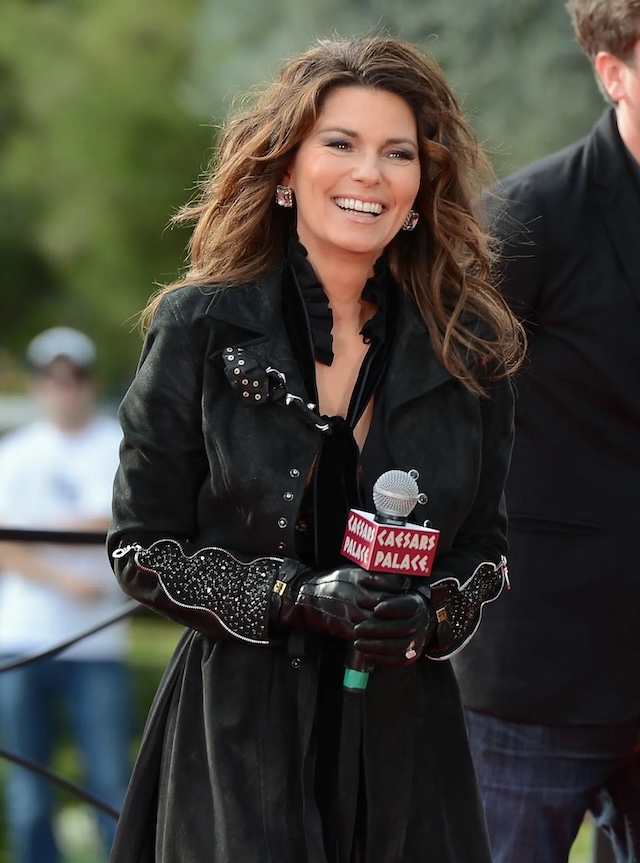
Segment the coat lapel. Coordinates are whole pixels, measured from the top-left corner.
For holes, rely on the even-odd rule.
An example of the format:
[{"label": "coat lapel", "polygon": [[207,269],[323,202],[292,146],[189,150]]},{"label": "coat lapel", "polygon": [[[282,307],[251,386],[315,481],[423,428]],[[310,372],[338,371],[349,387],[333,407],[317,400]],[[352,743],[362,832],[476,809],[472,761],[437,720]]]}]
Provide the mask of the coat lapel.
[{"label": "coat lapel", "polygon": [[231,347],[244,347],[262,368],[274,367],[286,375],[286,389],[293,394],[303,396],[304,386],[299,366],[295,359],[282,316],[282,275],[280,270],[274,269],[251,283],[220,289],[214,294],[206,312],[208,316],[238,329],[238,336]]},{"label": "coat lapel", "polygon": [[640,301],[640,256],[637,251],[640,238],[638,219],[640,208],[640,193],[629,163],[629,156],[620,137],[617,127],[615,113],[612,108],[601,119],[594,129],[588,148],[588,157],[592,158],[597,199],[605,225],[636,298]]},{"label": "coat lapel", "polygon": [[389,416],[400,406],[424,394],[448,380],[451,376],[435,355],[425,326],[416,307],[413,303],[406,301],[401,304],[394,346],[391,355],[387,379],[391,383],[387,388],[386,402]]}]

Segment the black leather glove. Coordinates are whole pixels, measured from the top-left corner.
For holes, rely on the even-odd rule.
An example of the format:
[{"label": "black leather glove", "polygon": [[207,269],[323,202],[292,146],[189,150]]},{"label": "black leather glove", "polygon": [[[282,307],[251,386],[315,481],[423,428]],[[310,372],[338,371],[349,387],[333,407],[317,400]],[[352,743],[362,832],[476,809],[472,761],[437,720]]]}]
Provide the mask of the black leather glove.
[{"label": "black leather glove", "polygon": [[356,625],[354,646],[361,655],[366,656],[369,663],[376,666],[395,667],[409,665],[420,656],[425,646],[432,638],[436,625],[436,617],[427,591],[420,589],[387,598],[377,604],[370,619]]},{"label": "black leather glove", "polygon": [[346,565],[327,570],[317,571],[298,565],[292,574],[286,572],[286,562],[276,583],[270,611],[270,622],[278,628],[306,629],[324,633],[353,642],[355,626],[373,618],[374,611],[381,603],[401,594],[409,588],[410,582],[408,578],[385,574],[369,572],[356,565]]}]

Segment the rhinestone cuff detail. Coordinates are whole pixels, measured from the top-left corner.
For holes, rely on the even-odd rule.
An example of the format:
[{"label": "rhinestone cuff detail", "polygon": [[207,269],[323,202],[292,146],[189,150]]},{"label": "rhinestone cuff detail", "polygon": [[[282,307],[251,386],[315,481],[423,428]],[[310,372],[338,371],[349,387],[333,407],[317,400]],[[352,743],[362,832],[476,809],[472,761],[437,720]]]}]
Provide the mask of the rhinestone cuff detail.
[{"label": "rhinestone cuff detail", "polygon": [[274,583],[278,575],[283,559],[270,557],[258,558],[247,563],[240,561],[227,551],[216,547],[206,547],[187,557],[176,539],[157,540],[148,548],[137,548],[134,562],[141,569],[155,574],[168,597],[177,605],[210,613],[229,634],[243,641],[259,644],[269,644],[267,629],[269,607]]},{"label": "rhinestone cuff detail", "polygon": [[456,577],[447,577],[431,584],[431,599],[436,615],[437,623],[436,634],[432,643],[425,648],[424,652],[430,659],[441,660],[450,658],[462,649],[472,638],[480,624],[484,605],[498,598],[508,580],[506,558],[503,557],[498,565],[490,562],[481,563],[462,587]]}]

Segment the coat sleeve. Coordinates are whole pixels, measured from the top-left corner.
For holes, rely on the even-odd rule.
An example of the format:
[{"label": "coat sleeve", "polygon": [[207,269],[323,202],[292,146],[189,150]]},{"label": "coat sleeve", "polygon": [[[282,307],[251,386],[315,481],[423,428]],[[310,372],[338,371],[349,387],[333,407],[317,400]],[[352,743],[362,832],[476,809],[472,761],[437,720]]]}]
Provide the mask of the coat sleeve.
[{"label": "coat sleeve", "polygon": [[438,556],[432,581],[444,575],[452,575],[464,582],[480,564],[486,561],[497,564],[507,551],[507,518],[504,488],[510,463],[514,431],[514,401],[513,386],[509,377],[494,381],[488,391],[488,395],[479,401],[479,410],[482,426],[481,462],[475,498],[448,551]]},{"label": "coat sleeve", "polygon": [[107,536],[107,548],[114,571],[123,591],[143,604],[176,621],[216,638],[234,638],[257,643],[267,643],[268,611],[272,589],[283,560],[271,557],[248,562],[226,549],[207,549],[205,556],[194,541],[198,534],[197,505],[200,491],[210,472],[203,432],[201,409],[203,368],[209,345],[209,324],[204,315],[191,314],[188,306],[169,293],[161,302],[144,343],[136,375],[121,404],[118,414],[123,433],[119,464],[114,482],[112,522]]},{"label": "coat sleeve", "polygon": [[484,604],[498,599],[508,579],[506,565],[507,540],[506,536],[507,522],[504,487],[510,461],[513,438],[513,393],[510,379],[495,381],[479,406],[482,428],[481,466],[475,498],[449,549],[437,557],[427,590],[436,615],[437,625],[432,639],[425,649],[426,655],[433,659],[447,659],[454,655],[470,641],[480,625]]}]

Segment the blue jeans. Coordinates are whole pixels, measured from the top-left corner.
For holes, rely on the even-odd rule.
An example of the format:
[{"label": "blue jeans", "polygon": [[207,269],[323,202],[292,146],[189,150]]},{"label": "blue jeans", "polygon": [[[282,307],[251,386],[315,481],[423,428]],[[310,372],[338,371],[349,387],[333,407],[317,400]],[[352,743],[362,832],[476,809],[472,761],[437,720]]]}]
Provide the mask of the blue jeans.
[{"label": "blue jeans", "polygon": [[591,812],[597,825],[609,835],[619,863],[636,863],[640,858],[640,720],[609,726],[542,726],[511,722],[467,709],[466,714],[472,753],[484,802],[495,863],[567,863],[569,852],[587,811]]},{"label": "blue jeans", "polygon": [[[45,659],[20,669],[0,673],[0,737],[6,750],[50,767],[60,712],[68,722],[73,741],[81,755],[82,785],[95,796],[117,810],[120,808],[130,773],[130,690],[128,669],[121,663],[113,661],[75,661],[60,659]],[[12,863],[58,863],[61,857],[55,841],[52,825],[54,791],[50,784],[27,769],[7,763],[5,788],[7,829]],[[115,819],[96,809],[105,860],[115,832]]]}]

